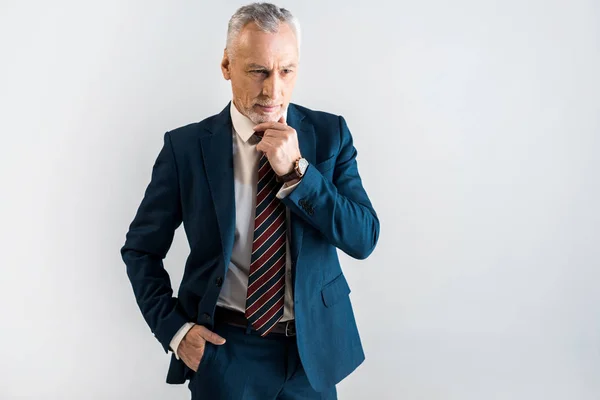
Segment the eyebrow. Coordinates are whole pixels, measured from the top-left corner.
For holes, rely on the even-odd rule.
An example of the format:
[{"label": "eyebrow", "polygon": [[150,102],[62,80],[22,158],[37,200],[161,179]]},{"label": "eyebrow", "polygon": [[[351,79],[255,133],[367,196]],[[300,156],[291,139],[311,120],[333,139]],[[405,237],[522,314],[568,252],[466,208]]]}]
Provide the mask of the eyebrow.
[{"label": "eyebrow", "polygon": [[[252,63],[248,65],[247,68],[252,69],[256,69],[269,70],[269,68],[265,67],[265,66],[253,63]],[[290,63],[290,64],[283,66],[282,69],[286,69],[293,68],[297,66],[295,63]]]}]

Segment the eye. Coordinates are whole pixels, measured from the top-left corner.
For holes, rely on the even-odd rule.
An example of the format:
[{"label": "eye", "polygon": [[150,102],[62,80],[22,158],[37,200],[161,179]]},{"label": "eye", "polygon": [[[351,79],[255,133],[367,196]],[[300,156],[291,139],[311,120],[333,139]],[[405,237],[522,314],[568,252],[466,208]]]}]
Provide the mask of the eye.
[{"label": "eye", "polygon": [[269,73],[265,70],[252,70],[249,72],[256,74],[266,74]]},{"label": "eye", "polygon": [[289,69],[284,69],[283,72],[285,74],[289,74],[293,72],[293,70]]}]

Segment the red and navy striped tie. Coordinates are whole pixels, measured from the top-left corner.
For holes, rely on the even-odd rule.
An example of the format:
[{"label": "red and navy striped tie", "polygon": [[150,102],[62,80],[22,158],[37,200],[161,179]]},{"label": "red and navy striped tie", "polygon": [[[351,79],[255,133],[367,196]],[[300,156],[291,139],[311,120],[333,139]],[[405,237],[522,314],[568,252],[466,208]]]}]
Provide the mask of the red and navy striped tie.
[{"label": "red and navy striped tie", "polygon": [[282,185],[276,181],[275,174],[268,161],[267,157],[263,154],[259,162],[254,237],[249,275],[245,315],[254,329],[258,331],[262,336],[266,336],[283,317],[285,277],[286,249],[286,222],[285,205],[275,196]]}]

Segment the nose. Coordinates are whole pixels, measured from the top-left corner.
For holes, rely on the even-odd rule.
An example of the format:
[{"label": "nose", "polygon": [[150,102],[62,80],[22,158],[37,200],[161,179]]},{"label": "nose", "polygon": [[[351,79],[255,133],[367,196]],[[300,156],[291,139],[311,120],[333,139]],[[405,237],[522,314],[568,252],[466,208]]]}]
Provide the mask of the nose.
[{"label": "nose", "polygon": [[276,99],[280,97],[279,95],[282,85],[281,77],[276,73],[271,73],[263,82],[263,88],[262,92],[263,96],[273,99]]}]

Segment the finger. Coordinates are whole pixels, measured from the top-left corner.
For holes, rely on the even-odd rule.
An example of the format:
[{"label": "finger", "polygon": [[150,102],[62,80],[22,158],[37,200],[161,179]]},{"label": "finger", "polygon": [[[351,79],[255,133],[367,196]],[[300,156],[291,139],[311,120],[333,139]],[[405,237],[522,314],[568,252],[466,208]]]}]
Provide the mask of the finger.
[{"label": "finger", "polygon": [[279,136],[265,136],[261,142],[262,143],[267,146],[267,148],[277,147],[286,140],[283,138]]},{"label": "finger", "polygon": [[285,130],[267,129],[264,133],[263,139],[267,137],[275,138],[279,138],[283,139],[289,137],[292,133],[293,132],[288,129]]},{"label": "finger", "polygon": [[267,153],[268,150],[271,146],[265,141],[260,141],[262,142],[258,143],[256,147],[257,151],[259,151],[263,153]]},{"label": "finger", "polygon": [[277,147],[279,142],[280,142],[280,139],[273,137],[266,137],[257,145],[256,149],[259,151],[263,151],[261,152],[266,153],[275,147]]},{"label": "finger", "polygon": [[278,122],[283,124],[286,125],[287,125],[286,120],[284,115],[282,113],[282,115]]},{"label": "finger", "polygon": [[214,344],[219,345],[223,345],[226,341],[225,339],[214,332],[211,331],[204,327],[204,328],[200,333],[203,338],[207,341]]},{"label": "finger", "polygon": [[203,348],[205,343],[204,337],[207,332],[211,332],[207,328],[201,325],[195,325],[188,333],[184,338],[186,340],[195,348]]},{"label": "finger", "polygon": [[284,130],[288,129],[288,126],[282,123],[278,122],[264,122],[253,127],[254,132],[261,131],[265,131],[268,129]]}]

